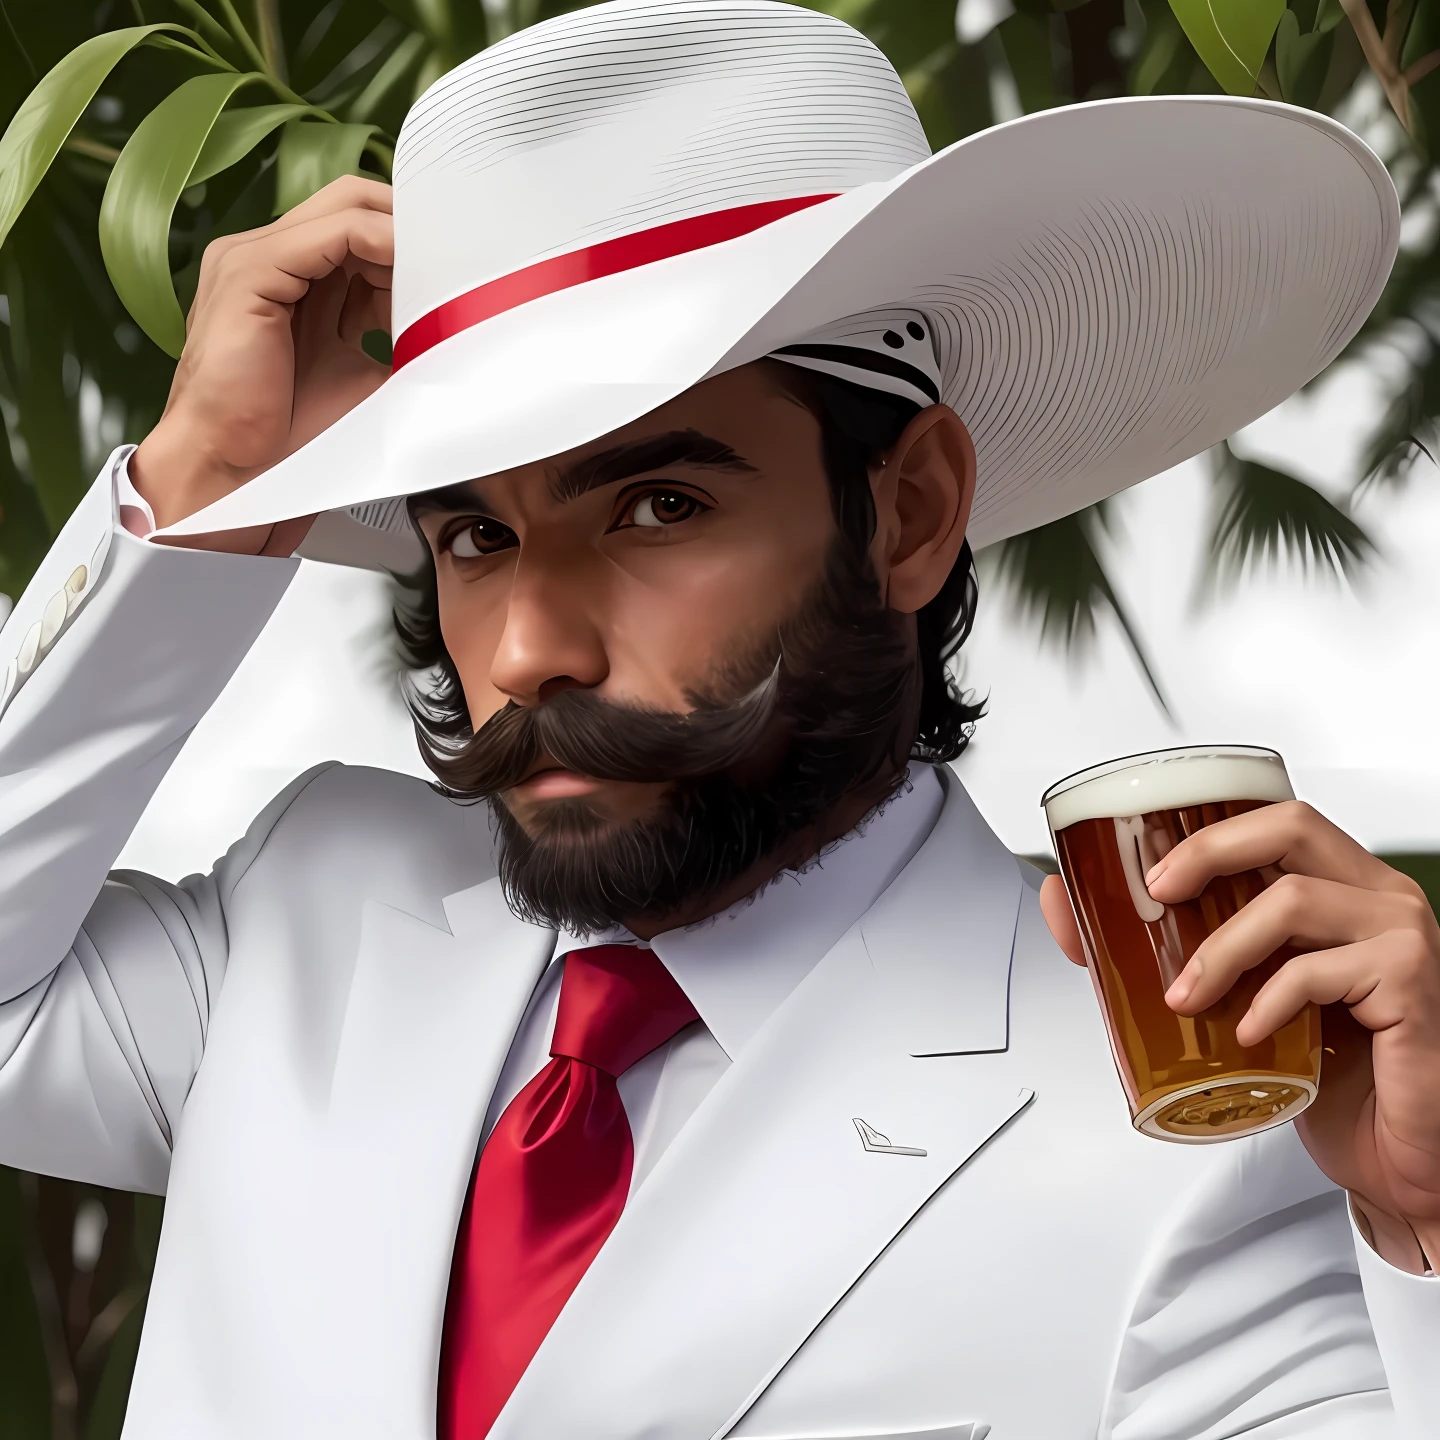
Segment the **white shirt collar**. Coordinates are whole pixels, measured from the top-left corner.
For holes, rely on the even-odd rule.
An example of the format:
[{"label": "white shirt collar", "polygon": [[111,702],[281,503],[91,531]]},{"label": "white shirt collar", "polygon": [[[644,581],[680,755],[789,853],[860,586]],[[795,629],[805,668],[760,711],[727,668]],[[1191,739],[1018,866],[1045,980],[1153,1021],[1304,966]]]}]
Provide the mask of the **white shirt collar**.
[{"label": "white shirt collar", "polygon": [[[761,890],[716,915],[687,927],[657,935],[649,944],[686,993],[713,1037],[732,1060],[819,960],[869,908],[913,857],[933,829],[945,795],[934,766],[913,763],[900,791],[799,871],[782,871]],[[556,958],[570,950],[603,943],[636,942],[627,930],[620,929],[582,940],[560,932]]]}]

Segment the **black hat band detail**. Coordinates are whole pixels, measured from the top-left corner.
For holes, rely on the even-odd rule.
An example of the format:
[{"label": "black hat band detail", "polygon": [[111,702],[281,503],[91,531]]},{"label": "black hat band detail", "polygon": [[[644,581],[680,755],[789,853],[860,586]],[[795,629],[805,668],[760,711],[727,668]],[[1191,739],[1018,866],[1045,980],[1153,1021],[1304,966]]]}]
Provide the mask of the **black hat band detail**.
[{"label": "black hat band detail", "polygon": [[798,357],[819,360],[885,375],[901,380],[914,387],[929,398],[932,404],[940,403],[940,392],[934,381],[920,369],[898,358],[855,347],[831,344],[798,344],[779,348],[770,353],[779,356],[793,355]]}]

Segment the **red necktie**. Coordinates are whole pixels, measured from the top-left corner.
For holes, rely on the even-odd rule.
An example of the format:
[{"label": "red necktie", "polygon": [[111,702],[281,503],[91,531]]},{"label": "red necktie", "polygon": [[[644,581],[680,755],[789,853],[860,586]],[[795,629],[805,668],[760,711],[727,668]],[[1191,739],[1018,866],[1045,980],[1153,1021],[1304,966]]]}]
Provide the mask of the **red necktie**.
[{"label": "red necktie", "polygon": [[438,1429],[440,1440],[482,1440],[581,1277],[611,1232],[626,1203],[634,1160],[633,1139],[615,1078],[699,1016],[653,951],[608,944],[566,954],[550,1062],[506,1107],[480,1154],[457,1238],[442,1344]]}]

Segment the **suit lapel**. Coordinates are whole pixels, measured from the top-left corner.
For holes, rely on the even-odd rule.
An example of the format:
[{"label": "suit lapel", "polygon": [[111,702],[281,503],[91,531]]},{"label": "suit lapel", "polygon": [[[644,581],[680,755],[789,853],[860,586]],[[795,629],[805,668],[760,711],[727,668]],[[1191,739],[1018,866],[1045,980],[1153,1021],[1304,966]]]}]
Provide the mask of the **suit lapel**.
[{"label": "suit lapel", "polygon": [[946,768],[939,769],[947,797],[930,838],[860,924],[905,1053],[917,1057],[1005,1050],[1008,1044],[1010,968],[1023,884],[1016,859],[992,832],[957,779]]},{"label": "suit lapel", "polygon": [[[822,1320],[931,1196],[1032,1099],[1009,1066],[986,1052],[1005,1048],[1009,966],[1021,885],[1017,865],[985,828],[953,780],[937,828],[895,884],[804,980],[744,1050],[641,1187],[547,1338],[491,1432],[493,1440],[576,1434],[599,1440],[662,1434],[669,1440],[709,1440],[727,1433]],[[856,1120],[889,1138],[890,1149],[865,1146]]]},{"label": "suit lapel", "polygon": [[526,1003],[554,948],[555,933],[516,921],[506,906],[497,879],[445,898],[446,931],[384,904],[369,901],[364,910],[355,973],[337,1056],[327,1134],[327,1173],[334,1190],[331,1283],[339,1293],[330,1310],[341,1333],[325,1336],[327,1363],[344,1367],[338,1391],[356,1398],[355,1435],[432,1435],[441,1326],[454,1240],[485,1111]]}]

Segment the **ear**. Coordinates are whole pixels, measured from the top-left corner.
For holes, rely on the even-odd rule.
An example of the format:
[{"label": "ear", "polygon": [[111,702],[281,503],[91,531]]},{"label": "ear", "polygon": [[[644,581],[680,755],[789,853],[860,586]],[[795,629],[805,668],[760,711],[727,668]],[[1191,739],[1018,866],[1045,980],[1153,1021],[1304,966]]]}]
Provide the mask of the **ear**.
[{"label": "ear", "polygon": [[937,595],[959,556],[969,518],[976,478],[976,456],[970,434],[957,414],[947,406],[937,404],[919,412],[904,429],[873,481],[876,521],[872,558],[889,607],[903,613],[915,613]]}]

